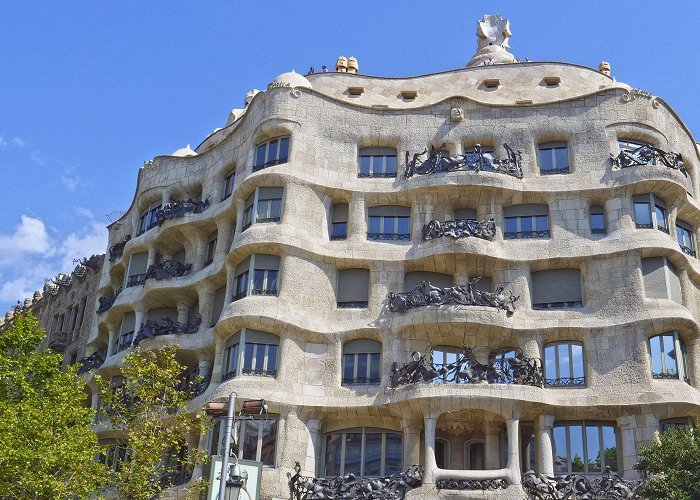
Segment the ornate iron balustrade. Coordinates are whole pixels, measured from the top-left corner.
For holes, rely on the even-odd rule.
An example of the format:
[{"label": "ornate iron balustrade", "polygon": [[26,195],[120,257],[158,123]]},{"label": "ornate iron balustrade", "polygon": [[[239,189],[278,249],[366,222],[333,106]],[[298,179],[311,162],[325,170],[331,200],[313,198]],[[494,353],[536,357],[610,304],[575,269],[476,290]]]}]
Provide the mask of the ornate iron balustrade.
[{"label": "ornate iron balustrade", "polygon": [[545,169],[540,169],[540,175],[545,175],[568,174],[570,171],[569,166],[561,168]]},{"label": "ornate iron balustrade", "polygon": [[278,291],[277,288],[273,288],[275,289],[252,289],[251,291],[251,295],[266,296],[277,296]]},{"label": "ornate iron balustrade", "polygon": [[475,490],[492,491],[502,489],[506,489],[508,485],[505,479],[468,480],[441,479],[441,480],[436,481],[436,489],[455,490]]},{"label": "ornate iron balustrade", "polygon": [[410,240],[410,234],[404,233],[371,233],[367,232],[367,240],[385,240],[389,241],[404,240]]},{"label": "ornate iron balustrade", "polygon": [[96,312],[98,315],[107,311],[112,307],[118,296],[122,291],[120,287],[114,294],[106,296],[101,297],[98,299],[99,303],[99,306]]},{"label": "ornate iron balustrade", "polygon": [[208,199],[203,202],[189,198],[189,199],[182,201],[175,201],[166,204],[156,211],[154,223],[150,225],[148,229],[156,225],[160,226],[168,220],[182,217],[189,213],[199,214],[206,210],[209,206],[209,201]]},{"label": "ornate iron balustrade", "polygon": [[[502,159],[495,159],[491,153],[483,152],[480,145],[475,145],[473,152],[450,156],[444,143],[440,148],[431,147],[430,151],[426,148],[423,152],[414,154],[409,161],[409,151],[406,151],[404,178],[408,179],[415,175],[427,175],[441,172],[462,171],[472,171],[476,173],[483,171],[489,171],[501,173],[522,179],[523,175],[521,164],[521,151],[515,151],[504,143],[507,157]],[[426,159],[420,160],[423,155],[427,155]]]},{"label": "ornate iron balustrade", "polygon": [[145,283],[146,279],[146,274],[136,274],[128,277],[126,286],[127,288],[142,285]]},{"label": "ornate iron balustrade", "polygon": [[585,377],[566,377],[549,379],[545,379],[545,385],[548,387],[569,387],[576,386],[580,387],[586,385],[586,381]]},{"label": "ornate iron balustrade", "polygon": [[682,252],[693,257],[696,257],[696,253],[693,249],[683,245],[680,245]]},{"label": "ornate iron balustrade", "polygon": [[602,228],[592,228],[591,231],[592,234],[606,234],[606,229]]},{"label": "ornate iron balustrade", "polygon": [[355,377],[353,378],[343,378],[341,382],[342,385],[379,385],[381,380],[380,377]]},{"label": "ornate iron balustrade", "polygon": [[391,312],[404,312],[413,308],[434,305],[447,305],[451,304],[460,305],[486,306],[504,310],[509,317],[515,310],[515,302],[520,298],[510,294],[506,296],[503,285],[499,284],[495,293],[478,290],[474,286],[482,277],[475,277],[465,285],[445,288],[440,288],[432,286],[429,281],[424,281],[418,284],[409,292],[388,294],[389,308]]},{"label": "ornate iron balustrade", "polygon": [[676,371],[670,372],[672,371],[665,371],[661,372],[652,372],[652,377],[655,379],[678,379],[680,378],[678,372]]},{"label": "ornate iron balustrade", "polygon": [[201,395],[205,392],[209,385],[211,381],[211,375],[208,375],[200,381],[194,385],[193,398]]},{"label": "ornate iron balustrade", "polygon": [[83,279],[87,273],[88,268],[94,272],[97,272],[100,268],[104,260],[104,255],[97,255],[93,254],[90,258],[74,259],[73,262],[77,264],[72,274],[79,279]]},{"label": "ornate iron balustrade", "polygon": [[583,301],[569,301],[567,302],[557,302],[543,303],[533,304],[532,308],[535,310],[540,310],[557,309],[577,307],[583,307]]},{"label": "ornate iron balustrade", "polygon": [[595,499],[618,500],[642,500],[641,496],[636,493],[642,481],[625,481],[616,473],[611,471],[608,466],[600,477],[592,479],[580,474],[570,474],[563,476],[547,476],[531,470],[522,475],[522,487],[530,499],[547,500],[586,500]]},{"label": "ornate iron balustrade", "polygon": [[542,230],[540,231],[529,231],[507,232],[504,233],[504,239],[523,239],[546,238],[550,237],[550,230]]},{"label": "ornate iron balustrade", "polygon": [[346,500],[403,500],[407,492],[422,485],[422,467],[414,465],[404,472],[394,474],[388,477],[376,478],[358,478],[353,474],[332,478],[314,478],[301,476],[301,465],[297,461],[294,468],[295,473],[289,480],[290,495],[292,500],[319,500],[323,499]]},{"label": "ornate iron balustrade", "polygon": [[252,168],[252,172],[256,172],[269,167],[285,163],[288,161],[288,157],[285,157],[274,160],[271,160],[263,164],[257,165],[253,165]]},{"label": "ornate iron balustrade", "polygon": [[247,295],[247,291],[242,292],[238,293],[233,297],[232,302],[234,302],[240,300],[243,298],[245,298]]},{"label": "ornate iron balustrade", "polygon": [[358,178],[394,178],[397,176],[396,172],[368,172],[362,173],[364,172],[358,172]]},{"label": "ornate iron balustrade", "polygon": [[84,357],[79,361],[81,365],[77,372],[78,376],[87,373],[92,370],[100,367],[104,362],[106,358],[106,349],[101,349],[88,356]]},{"label": "ornate iron balustrade", "polygon": [[[277,374],[277,369],[269,370],[260,368],[256,369],[248,368],[243,368],[240,375],[248,375],[264,377],[270,377],[275,378]],[[235,369],[227,372],[222,376],[222,381],[228,380],[237,376],[239,371]]]},{"label": "ornate iron balustrade", "polygon": [[344,234],[340,235],[331,235],[330,238],[331,241],[342,240],[348,239],[347,238],[347,234]]},{"label": "ornate iron balustrade", "polygon": [[276,222],[280,222],[281,218],[281,217],[278,216],[276,217],[256,218],[256,223],[263,223]]},{"label": "ornate iron balustrade", "polygon": [[197,315],[189,323],[183,324],[178,322],[167,317],[164,317],[159,320],[148,320],[142,324],[135,337],[132,344],[135,348],[142,341],[159,336],[166,335],[189,335],[197,332],[201,323],[201,316]]},{"label": "ornate iron balustrade", "polygon": [[131,235],[126,235],[124,240],[110,247],[109,252],[109,261],[114,262],[123,255],[124,248],[125,246],[131,238]]},{"label": "ornate iron balustrade", "polygon": [[401,367],[395,361],[392,366],[391,387],[395,388],[399,386],[420,383],[471,383],[486,382],[496,384],[512,384],[542,387],[544,382],[541,361],[536,358],[525,358],[518,348],[514,357],[502,358],[491,360],[486,364],[478,362],[471,348],[464,346],[462,352],[454,363],[438,364],[433,362],[432,347],[428,355],[424,355],[419,352],[412,353],[412,360]]},{"label": "ornate iron balustrade", "polygon": [[366,308],[368,307],[368,301],[355,301],[353,302],[337,302],[337,307],[340,308],[346,308],[350,309],[355,308],[355,309]]},{"label": "ornate iron balustrade", "polygon": [[151,265],[146,272],[144,282],[149,279],[153,279],[160,280],[183,276],[189,273],[192,267],[192,264],[183,263],[173,260],[165,259],[159,263]]},{"label": "ornate iron balustrade", "polygon": [[463,219],[441,222],[432,220],[423,226],[422,235],[423,240],[425,241],[444,236],[449,236],[457,239],[467,237],[474,237],[487,240],[492,240],[495,235],[496,229],[495,221],[493,218],[480,221]]},{"label": "ornate iron balustrade", "polygon": [[620,168],[644,165],[661,165],[682,172],[687,178],[688,174],[683,162],[682,155],[671,151],[667,152],[649,145],[644,145],[632,150],[623,150],[616,156],[611,153],[610,155],[614,166]]},{"label": "ornate iron balustrade", "polygon": [[57,352],[62,352],[70,341],[70,337],[69,332],[54,332],[49,338],[48,344],[48,348],[49,348]]}]

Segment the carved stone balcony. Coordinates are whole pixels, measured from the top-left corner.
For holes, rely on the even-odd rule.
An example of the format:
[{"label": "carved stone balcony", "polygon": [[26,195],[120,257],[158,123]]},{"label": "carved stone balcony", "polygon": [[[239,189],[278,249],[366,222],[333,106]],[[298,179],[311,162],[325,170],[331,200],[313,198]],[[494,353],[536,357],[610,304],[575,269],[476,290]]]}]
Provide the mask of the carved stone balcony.
[{"label": "carved stone balcony", "polygon": [[192,264],[181,263],[177,261],[165,259],[159,263],[149,266],[145,274],[144,282],[150,279],[160,280],[183,276],[189,273],[192,267]]},{"label": "carved stone balcony", "polygon": [[71,340],[69,332],[54,332],[49,338],[48,344],[48,348],[56,352],[60,353],[64,351],[65,347],[69,344]]},{"label": "carved stone balcony", "polygon": [[612,162],[615,167],[622,168],[645,165],[661,165],[674,170],[678,170],[687,177],[688,174],[683,162],[682,155],[671,151],[667,152],[649,145],[642,145],[634,150],[622,150],[616,157],[611,153]]},{"label": "carved stone balcony", "polygon": [[625,481],[616,473],[611,471],[607,466],[605,471],[600,477],[590,478],[584,475],[575,473],[562,476],[546,476],[531,470],[522,475],[522,487],[528,496],[528,498],[552,500],[577,499],[641,500],[641,496],[636,493],[641,483],[640,481]]},{"label": "carved stone balcony", "polygon": [[87,373],[92,370],[99,368],[104,362],[106,358],[106,349],[101,349],[88,356],[85,357],[80,360],[81,365],[77,372],[79,376],[80,375]]},{"label": "carved stone balcony", "polygon": [[183,324],[169,318],[164,317],[159,320],[148,320],[142,324],[133,341],[133,346],[137,346],[142,341],[159,336],[168,335],[189,335],[197,332],[201,323],[201,318],[198,314],[190,323]]},{"label": "carved stone balcony", "polygon": [[99,306],[96,312],[98,314],[104,313],[110,309],[116,300],[116,299],[122,290],[120,287],[114,294],[106,296],[101,297],[98,299],[99,303]]},{"label": "carved stone balcony", "polygon": [[131,235],[127,235],[123,241],[116,244],[109,248],[109,261],[114,262],[123,255],[124,248],[125,246],[131,238]]},{"label": "carved stone balcony", "polygon": [[506,296],[503,285],[499,284],[495,293],[478,290],[475,285],[482,277],[475,277],[465,285],[446,288],[440,288],[432,286],[429,281],[424,281],[415,286],[411,291],[403,293],[388,293],[389,309],[393,312],[404,312],[413,308],[434,305],[449,305],[488,306],[506,311],[506,315],[511,315],[515,310],[515,303],[519,298],[510,294]]},{"label": "carved stone balcony", "polygon": [[432,348],[428,355],[423,355],[419,352],[413,352],[413,360],[400,367],[395,361],[392,368],[391,381],[392,388],[417,383],[448,383],[461,384],[485,382],[493,384],[505,384],[528,385],[542,388],[544,383],[542,367],[540,360],[536,358],[525,358],[520,350],[516,350],[515,356],[490,360],[486,365],[477,361],[472,349],[465,346],[454,363],[438,364],[433,362]]},{"label": "carved stone balcony", "polygon": [[467,237],[474,237],[487,240],[492,240],[496,232],[495,220],[491,218],[492,219],[479,221],[463,219],[441,222],[432,220],[423,226],[423,240],[426,241],[445,236],[449,236],[456,239]]},{"label": "carved stone balcony", "polygon": [[168,220],[182,217],[189,213],[199,214],[205,211],[209,207],[209,203],[208,199],[203,202],[202,201],[192,200],[191,198],[183,201],[175,201],[166,204],[157,211],[155,217],[155,222],[151,227],[156,225],[160,226]]},{"label": "carved stone balcony", "polygon": [[[490,153],[483,151],[480,145],[476,145],[472,152],[450,156],[444,143],[440,148],[431,147],[430,151],[426,148],[423,152],[414,154],[409,161],[409,151],[406,151],[404,178],[408,179],[415,175],[426,175],[443,172],[462,171],[471,171],[477,173],[481,171],[488,171],[501,173],[521,179],[523,175],[521,164],[521,153],[504,144],[507,157],[502,159],[497,159]],[[424,159],[420,158],[427,155]]]}]

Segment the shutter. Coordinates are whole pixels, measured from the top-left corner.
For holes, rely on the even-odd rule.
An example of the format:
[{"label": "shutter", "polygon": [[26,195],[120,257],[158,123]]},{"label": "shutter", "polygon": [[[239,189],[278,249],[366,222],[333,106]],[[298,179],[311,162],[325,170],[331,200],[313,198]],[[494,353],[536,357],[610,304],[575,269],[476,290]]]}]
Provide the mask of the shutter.
[{"label": "shutter", "polygon": [[356,339],[351,341],[346,342],[343,347],[343,354],[354,354],[381,353],[381,343],[377,341],[370,339]]},{"label": "shutter", "polygon": [[539,147],[540,150],[545,149],[561,148],[565,148],[568,146],[566,141],[555,141],[553,142],[549,142],[540,144]]},{"label": "shutter", "polygon": [[582,297],[580,271],[577,269],[554,269],[532,273],[533,304],[542,304],[562,302],[582,302]]},{"label": "shutter", "polygon": [[123,315],[121,326],[119,333],[121,335],[125,333],[131,332],[135,330],[135,312],[128,312]]},{"label": "shutter", "polygon": [[418,271],[405,273],[404,282],[404,291],[408,292],[413,289],[416,285],[423,281],[430,281],[431,285],[440,288],[447,288],[453,286],[453,277],[450,275],[441,273]]},{"label": "shutter", "polygon": [[461,208],[454,211],[454,220],[467,219],[477,219],[477,214],[475,209],[467,208]]},{"label": "shutter", "polygon": [[240,331],[239,331],[228,339],[227,340],[225,344],[225,348],[231,347],[232,346],[240,342]]},{"label": "shutter", "polygon": [[245,340],[246,344],[253,343],[279,345],[279,337],[275,335],[270,333],[252,329],[246,328],[245,331]]},{"label": "shutter", "polygon": [[655,257],[651,258],[646,258],[641,260],[643,279],[644,279],[645,295],[648,298],[668,298],[668,294],[666,282],[665,262],[663,257]]},{"label": "shutter", "polygon": [[158,321],[162,319],[160,318],[166,317],[172,320],[177,321],[178,314],[176,309],[171,307],[169,308],[158,308],[150,310],[147,314],[147,320]]},{"label": "shutter", "polygon": [[411,211],[410,207],[389,205],[370,207],[368,211],[368,216],[404,216],[409,217]]},{"label": "shutter", "polygon": [[278,256],[262,254],[256,254],[254,261],[254,269],[279,270],[280,257]]},{"label": "shutter", "polygon": [[512,205],[503,209],[503,216],[506,217],[531,216],[537,216],[548,215],[548,207],[544,204],[522,204],[518,205]]},{"label": "shutter", "polygon": [[677,268],[667,261],[669,273],[668,273],[670,293],[670,298],[677,303],[682,304],[682,295],[681,290],[680,277]]},{"label": "shutter", "polygon": [[604,215],[604,208],[598,205],[592,205],[590,208],[590,214],[593,215]]},{"label": "shutter", "polygon": [[492,279],[489,277],[482,277],[476,284],[474,288],[482,292],[489,292],[489,293],[493,292],[493,288]]},{"label": "shutter", "polygon": [[223,309],[225,297],[226,287],[224,286],[216,290],[213,301],[212,318],[211,322],[213,326],[219,319],[221,315]]},{"label": "shutter", "polygon": [[634,195],[633,198],[633,202],[641,202],[650,203],[650,195],[648,194],[643,194],[639,195]]},{"label": "shutter", "polygon": [[337,297],[337,302],[368,302],[369,276],[369,269],[345,269],[338,272]]},{"label": "shutter", "polygon": [[258,200],[264,200],[281,199],[283,195],[283,187],[259,187],[258,190]]},{"label": "shutter", "polygon": [[131,255],[129,267],[129,276],[140,274],[145,274],[147,269],[148,253],[144,252],[145,253],[140,253]]},{"label": "shutter", "polygon": [[348,218],[348,203],[340,203],[338,204],[334,204],[332,208],[332,222],[335,223],[343,222],[347,222]]},{"label": "shutter", "polygon": [[359,156],[397,156],[396,148],[384,147],[368,147],[366,148],[359,148]]},{"label": "shutter", "polygon": [[185,263],[186,256],[186,252],[184,248],[173,255],[172,260],[182,263]]},{"label": "shutter", "polygon": [[249,270],[251,257],[249,256],[242,261],[238,264],[236,265],[235,272],[234,276],[236,277],[240,275]]}]

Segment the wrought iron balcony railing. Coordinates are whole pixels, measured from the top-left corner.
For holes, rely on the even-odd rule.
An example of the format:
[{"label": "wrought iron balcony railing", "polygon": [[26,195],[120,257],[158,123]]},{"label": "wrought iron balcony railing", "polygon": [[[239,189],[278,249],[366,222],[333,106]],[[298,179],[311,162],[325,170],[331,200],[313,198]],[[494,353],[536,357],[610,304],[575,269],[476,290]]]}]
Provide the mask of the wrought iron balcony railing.
[{"label": "wrought iron balcony railing", "polygon": [[504,239],[523,239],[546,238],[550,238],[550,230],[541,230],[539,231],[529,231],[507,232],[504,233]]},{"label": "wrought iron balcony railing", "polygon": [[406,233],[373,233],[367,232],[367,240],[410,240],[410,234]]},{"label": "wrought iron balcony railing", "polygon": [[509,483],[504,479],[490,479],[476,480],[454,479],[441,479],[436,481],[436,488],[439,490],[449,490],[468,491],[472,490],[493,491],[507,488]]},{"label": "wrought iron balcony railing", "polygon": [[396,172],[358,172],[358,178],[394,178],[397,176]]},{"label": "wrought iron balcony railing", "polygon": [[124,248],[127,242],[131,239],[131,235],[126,235],[124,240],[110,247],[109,252],[109,262],[113,262],[123,255]]},{"label": "wrought iron balcony railing", "polygon": [[583,307],[583,301],[569,301],[567,302],[556,302],[533,304],[532,307],[535,310],[540,310],[557,309],[570,308]]},{"label": "wrought iron balcony railing", "polygon": [[276,216],[274,217],[256,218],[256,223],[263,223],[276,222],[280,222],[281,218],[280,216]]},{"label": "wrought iron balcony railing", "polygon": [[87,373],[92,370],[100,367],[104,362],[106,358],[106,349],[101,349],[88,356],[82,358],[79,362],[81,365],[77,372],[79,376],[80,375]]},{"label": "wrought iron balcony railing", "polygon": [[680,245],[682,252],[693,257],[696,257],[696,253],[693,249],[683,245]]},{"label": "wrought iron balcony railing", "polygon": [[466,219],[461,219],[442,222],[432,220],[423,226],[422,236],[425,241],[444,236],[449,236],[455,238],[474,237],[492,241],[496,231],[495,221],[492,219],[479,221]]},{"label": "wrought iron balcony railing", "polygon": [[253,165],[252,168],[252,172],[256,172],[269,167],[285,163],[288,161],[288,157],[283,157],[278,159],[269,161],[259,165]]},{"label": "wrought iron balcony railing", "polygon": [[533,470],[528,471],[522,475],[522,487],[528,498],[554,500],[575,499],[642,500],[641,496],[636,493],[643,481],[625,481],[617,473],[612,471],[606,466],[605,471],[598,477],[588,477],[582,474],[573,473],[562,476],[548,476],[538,473]]},{"label": "wrought iron balcony railing", "polygon": [[353,301],[351,302],[337,302],[337,307],[340,308],[356,309],[363,308],[367,308],[368,306],[368,301]]},{"label": "wrought iron balcony railing", "polygon": [[507,384],[528,385],[538,387],[543,387],[544,381],[541,361],[536,358],[525,358],[519,348],[513,357],[501,358],[491,360],[486,364],[478,362],[471,348],[465,346],[455,362],[442,364],[433,362],[433,352],[432,347],[426,356],[418,352],[414,352],[411,361],[400,367],[395,361],[392,366],[391,383],[392,388],[404,385],[419,383],[451,383],[460,384],[484,382],[495,384]]},{"label": "wrought iron balcony railing", "polygon": [[205,211],[209,206],[209,200],[202,201],[190,199],[182,201],[175,201],[166,204],[156,211],[154,223],[150,225],[148,229],[155,226],[160,226],[168,220],[182,217],[189,213],[199,214]]},{"label": "wrought iron balcony railing", "polygon": [[343,378],[341,382],[342,385],[378,385],[381,381],[380,377],[354,377],[352,378]]},{"label": "wrought iron balcony railing", "polygon": [[277,288],[263,289],[257,289],[255,288],[251,290],[251,295],[266,296],[277,296],[278,292]]},{"label": "wrought iron balcony railing", "polygon": [[145,274],[144,282],[149,279],[160,280],[183,276],[189,274],[193,264],[183,263],[173,260],[165,259],[158,263],[150,266],[149,267]]},{"label": "wrought iron balcony railing", "polygon": [[347,234],[341,234],[337,235],[331,235],[330,238],[331,241],[342,240],[348,239],[347,238]]},{"label": "wrought iron balcony railing", "polygon": [[189,322],[185,324],[178,322],[167,317],[164,317],[159,320],[148,320],[142,324],[133,342],[134,347],[145,340],[165,335],[189,335],[197,332],[201,323],[201,318],[198,314]]},{"label": "wrought iron balcony railing", "polygon": [[120,287],[114,294],[98,298],[99,306],[96,312],[98,314],[104,313],[110,309],[116,300],[117,296],[123,291]]},{"label": "wrought iron balcony railing", "polygon": [[687,177],[688,174],[683,162],[682,155],[671,151],[667,152],[649,145],[642,145],[634,150],[622,150],[617,156],[610,154],[613,165],[619,168],[625,168],[634,166],[649,165],[661,165],[674,170],[678,170]]},{"label": "wrought iron balcony railing", "polygon": [[[271,370],[261,368],[257,369],[248,368],[244,368],[240,371],[242,375],[248,375],[264,377],[268,377],[275,378],[277,374],[277,369],[269,369]],[[222,376],[222,381],[228,380],[237,376],[239,370],[235,369],[227,372]]]},{"label": "wrought iron balcony railing", "polygon": [[[495,159],[492,153],[484,152],[480,145],[475,145],[474,150],[466,153],[450,156],[444,143],[440,148],[431,147],[430,151],[426,148],[423,152],[414,154],[409,161],[409,151],[406,151],[404,178],[408,179],[415,175],[427,175],[441,172],[462,171],[471,171],[477,173],[481,171],[497,172],[519,178],[524,177],[521,165],[521,151],[515,151],[504,143],[507,157],[502,159]],[[420,159],[426,154],[426,158]]]},{"label": "wrought iron balcony railing", "polygon": [[602,228],[592,228],[591,231],[592,234],[606,234],[606,229]]},{"label": "wrought iron balcony railing", "polygon": [[545,175],[568,174],[570,171],[569,166],[561,168],[545,169],[540,169],[540,175]]},{"label": "wrought iron balcony railing", "polygon": [[143,285],[145,283],[146,279],[146,274],[134,274],[136,275],[131,275],[128,277],[126,286],[127,288],[137,286]]},{"label": "wrought iron balcony railing", "polygon": [[559,378],[545,378],[545,386],[550,387],[570,387],[574,386],[581,387],[586,385],[586,381],[585,377],[563,377]]}]

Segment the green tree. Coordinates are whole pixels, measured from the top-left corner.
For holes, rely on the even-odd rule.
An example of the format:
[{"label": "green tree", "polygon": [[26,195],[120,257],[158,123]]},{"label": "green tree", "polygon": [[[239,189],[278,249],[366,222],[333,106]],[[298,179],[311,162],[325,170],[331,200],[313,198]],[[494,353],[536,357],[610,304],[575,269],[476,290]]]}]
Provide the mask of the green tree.
[{"label": "green tree", "polygon": [[635,466],[647,479],[638,491],[643,498],[665,500],[694,500],[700,498],[700,424],[693,429],[683,427],[661,433],[657,441],[648,447],[642,447],[639,452],[639,463]]},{"label": "green tree", "polygon": [[76,375],[76,367],[71,367],[66,373],[60,370],[62,355],[36,349],[44,341],[45,333],[39,326],[38,320],[30,313],[16,315],[10,327],[0,335],[0,498],[45,499],[85,498],[100,488],[107,478],[106,468],[94,459],[100,452],[96,435],[90,426],[93,421],[94,410],[84,407],[85,393],[83,380]]},{"label": "green tree", "polygon": [[206,455],[197,450],[186,450],[185,439],[188,435],[199,436],[206,431],[208,420],[203,413],[192,413],[187,409],[195,388],[183,390],[179,386],[182,375],[186,368],[175,359],[179,346],[175,345],[155,351],[142,351],[138,349],[126,356],[122,368],[124,384],[118,387],[110,387],[109,382],[96,377],[109,425],[120,435],[126,436],[119,444],[128,444],[128,458],[113,475],[112,486],[122,497],[138,500],[147,500],[157,496],[162,490],[169,487],[180,477],[204,461]]}]

